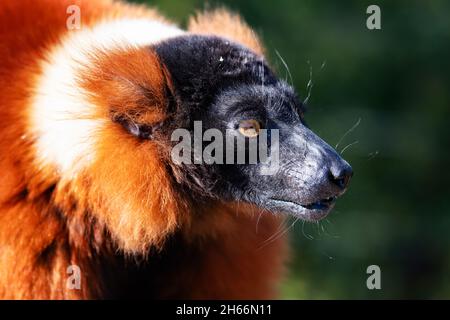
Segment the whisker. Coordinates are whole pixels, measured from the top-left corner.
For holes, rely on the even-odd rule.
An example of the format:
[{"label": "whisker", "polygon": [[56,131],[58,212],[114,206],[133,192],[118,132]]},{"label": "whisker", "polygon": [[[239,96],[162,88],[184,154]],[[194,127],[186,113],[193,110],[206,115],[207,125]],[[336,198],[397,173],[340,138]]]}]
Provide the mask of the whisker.
[{"label": "whisker", "polygon": [[347,135],[354,131],[359,125],[361,121],[361,118],[359,118],[355,124],[346,132],[344,134],[340,139],[336,145],[335,148],[336,150],[340,144],[344,139]]},{"label": "whisker", "polygon": [[304,100],[303,103],[306,105],[308,102],[311,96],[313,84],[312,80],[313,74],[313,69],[311,64],[309,60],[307,62],[310,68],[309,77],[310,75],[307,85],[306,89],[308,93],[307,92],[307,96]]},{"label": "whisker", "polygon": [[369,161],[376,157],[379,153],[378,149],[377,151],[369,153],[368,161]]},{"label": "whisker", "polygon": [[264,71],[265,72],[263,63],[261,63],[260,67],[259,65],[260,70],[261,80],[261,88],[264,89],[264,85],[265,75]]},{"label": "whisker", "polygon": [[[328,236],[332,238],[338,239],[341,237],[335,234],[331,234],[327,229],[325,225],[325,223],[323,223],[322,226],[323,230],[327,235]],[[332,224],[330,220],[328,219],[324,219],[323,221],[327,223],[327,224],[331,226]]]},{"label": "whisker", "polygon": [[329,255],[324,251],[321,251],[323,255],[324,255],[330,260],[334,260],[334,257],[333,257]]},{"label": "whisker", "polygon": [[320,221],[316,221],[315,224],[317,228],[317,233],[319,238],[322,236],[321,231],[320,225]]},{"label": "whisker", "polygon": [[324,226],[324,224],[320,224],[319,222],[320,226],[320,227],[322,231],[322,232],[328,236],[330,236],[330,235],[327,231]]},{"label": "whisker", "polygon": [[256,222],[255,231],[256,235],[258,232],[258,228],[259,222],[263,213],[262,209],[259,214]]},{"label": "whisker", "polygon": [[269,238],[264,241],[262,246],[258,248],[258,250],[263,248],[271,243],[275,242],[276,240],[280,238],[290,230],[296,223],[300,218],[298,217],[292,222],[293,223],[280,232],[276,233]]},{"label": "whisker", "polygon": [[269,237],[265,240],[264,239],[263,244],[265,244],[271,240],[279,234],[286,228],[285,223],[285,221],[283,221],[276,231]]},{"label": "whisker", "polygon": [[355,142],[351,143],[342,149],[340,153],[341,155],[350,147],[357,144],[358,143],[360,142],[358,141],[353,141]]},{"label": "whisker", "polygon": [[304,230],[305,222],[303,219],[302,228],[302,232],[303,236],[309,240],[314,240],[314,237],[312,235],[308,234],[306,234]]},{"label": "whisker", "polygon": [[258,217],[256,223],[255,233],[258,233],[258,226],[261,218],[263,214],[270,214],[272,213],[268,210],[264,208],[260,208],[260,212]]},{"label": "whisker", "polygon": [[275,50],[276,53],[278,57],[281,61],[285,68],[288,74],[290,79],[291,85],[293,85],[293,78],[291,74],[290,70],[287,64],[281,55],[278,51],[279,50]]}]

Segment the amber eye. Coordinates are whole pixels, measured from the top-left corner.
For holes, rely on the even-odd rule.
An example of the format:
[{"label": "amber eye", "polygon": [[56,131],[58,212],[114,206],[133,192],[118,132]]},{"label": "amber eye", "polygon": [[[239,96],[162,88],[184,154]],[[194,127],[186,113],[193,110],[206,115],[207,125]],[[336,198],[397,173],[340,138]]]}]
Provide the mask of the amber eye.
[{"label": "amber eye", "polygon": [[247,137],[255,137],[259,135],[261,129],[261,125],[259,121],[252,119],[248,120],[242,120],[239,124],[239,132],[243,135]]}]

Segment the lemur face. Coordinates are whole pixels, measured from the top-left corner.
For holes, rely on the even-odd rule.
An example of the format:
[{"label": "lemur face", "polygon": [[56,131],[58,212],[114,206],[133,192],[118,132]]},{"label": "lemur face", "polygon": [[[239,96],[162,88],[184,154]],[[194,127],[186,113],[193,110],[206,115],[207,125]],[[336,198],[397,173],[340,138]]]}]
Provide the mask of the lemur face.
[{"label": "lemur face", "polygon": [[[173,86],[172,99],[175,105],[173,113],[164,130],[166,138],[177,128],[187,129],[194,140],[195,123],[201,123],[201,130],[216,129],[223,133],[223,145],[227,145],[227,137],[235,137],[233,153],[237,154],[237,142],[239,137],[245,141],[245,163],[237,161],[237,156],[232,163],[226,160],[226,150],[219,155],[214,154],[220,163],[210,163],[172,164],[179,182],[195,193],[197,198],[243,201],[251,203],[274,212],[284,212],[306,220],[317,220],[326,216],[333,206],[336,198],[346,190],[352,171],[350,165],[340,157],[338,153],[316,135],[305,125],[302,105],[292,87],[275,76],[263,59],[245,48],[220,38],[199,36],[182,36],[157,44],[154,49],[169,72]],[[274,158],[272,151],[277,150],[278,162],[268,171],[268,162],[264,162],[259,155],[253,163],[248,162],[252,142],[262,143],[262,132],[266,135],[267,154]],[[201,146],[205,147],[209,142],[203,142]]]}]

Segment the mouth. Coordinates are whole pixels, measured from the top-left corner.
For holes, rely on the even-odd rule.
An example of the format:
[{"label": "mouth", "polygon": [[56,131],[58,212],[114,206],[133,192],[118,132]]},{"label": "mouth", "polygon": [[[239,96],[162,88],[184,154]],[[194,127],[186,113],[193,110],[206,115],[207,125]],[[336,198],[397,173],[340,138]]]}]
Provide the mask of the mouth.
[{"label": "mouth", "polygon": [[307,204],[302,204],[289,200],[280,199],[274,198],[269,198],[267,205],[273,211],[281,212],[293,215],[307,221],[317,221],[322,219],[328,215],[328,214],[334,206],[337,198],[335,195],[331,197],[326,198]]}]

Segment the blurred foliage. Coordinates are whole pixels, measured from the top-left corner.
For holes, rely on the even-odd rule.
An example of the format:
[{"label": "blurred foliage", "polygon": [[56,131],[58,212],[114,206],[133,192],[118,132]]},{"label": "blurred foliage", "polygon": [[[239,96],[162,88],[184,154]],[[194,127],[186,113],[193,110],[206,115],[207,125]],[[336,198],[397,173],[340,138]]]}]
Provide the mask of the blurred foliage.
[{"label": "blurred foliage", "polygon": [[[347,130],[360,121],[359,125],[343,139],[338,149],[354,143],[344,151],[345,158],[353,165],[355,173],[350,189],[327,219],[316,224],[298,222],[290,231],[294,249],[289,274],[281,289],[283,298],[355,298],[383,299],[394,298],[450,298],[450,225],[449,170],[450,102],[450,2],[446,0],[414,1],[375,1],[357,0],[337,1],[289,0],[267,1],[255,0],[210,2],[206,4],[199,0],[145,1],[182,25],[195,10],[224,5],[240,13],[263,38],[271,62],[282,78],[288,75],[276,51],[280,54],[289,66],[295,87],[304,99],[308,94],[307,85],[310,80],[312,85],[307,123],[334,147]],[[380,265],[382,273],[382,290],[367,290],[366,285],[366,267],[372,264]],[[371,31],[366,28],[366,9],[371,3],[381,6],[382,29]]]}]

